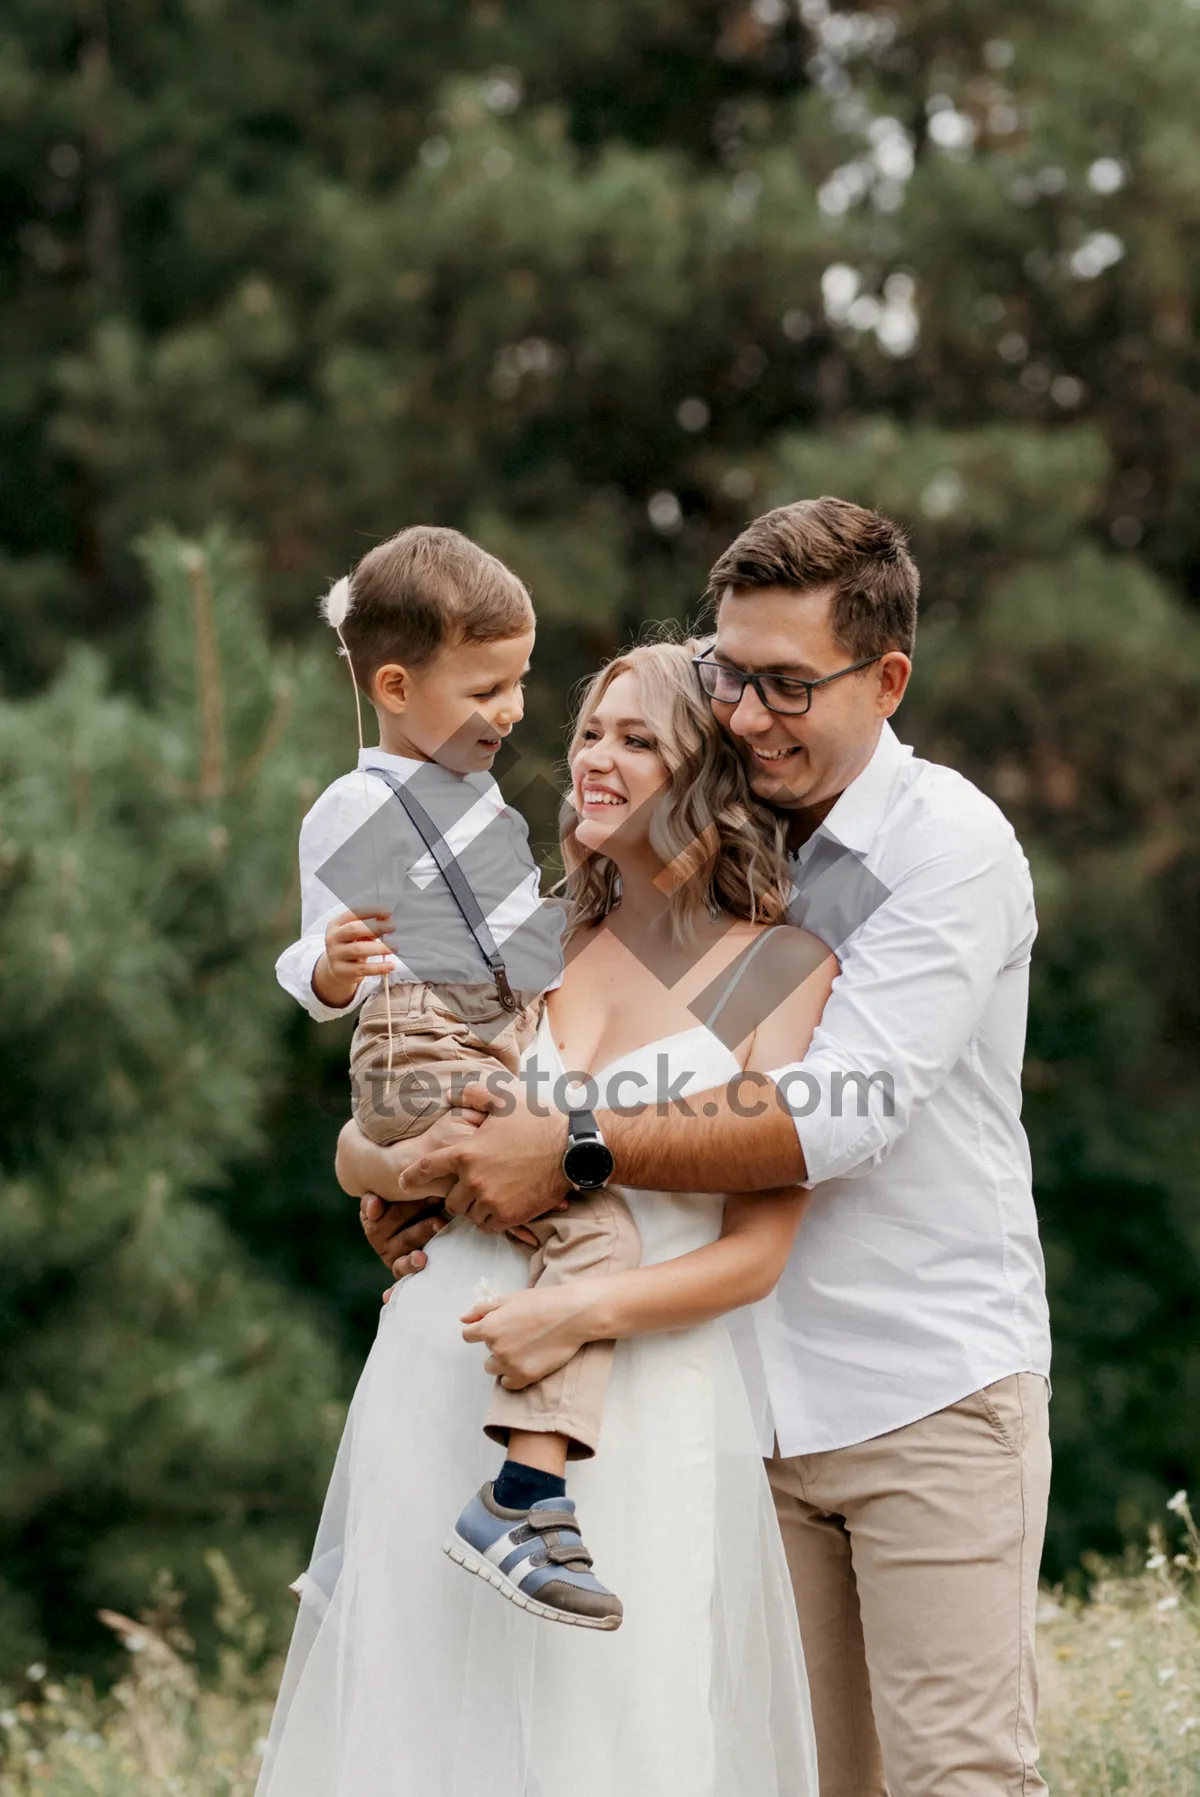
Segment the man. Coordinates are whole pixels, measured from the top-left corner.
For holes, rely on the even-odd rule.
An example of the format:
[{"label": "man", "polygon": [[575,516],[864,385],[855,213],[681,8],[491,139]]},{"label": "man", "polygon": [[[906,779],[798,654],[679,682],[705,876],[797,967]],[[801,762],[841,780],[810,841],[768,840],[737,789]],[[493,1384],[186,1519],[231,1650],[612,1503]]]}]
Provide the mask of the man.
[{"label": "man", "polygon": [[[763,1444],[795,1588],[814,1706],[823,1797],[976,1797],[1045,1791],[1036,1767],[1034,1613],[1049,1480],[1047,1311],[1027,1148],[1018,1113],[1030,955],[1036,925],[1028,867],[1006,819],[969,781],[904,749],[888,725],[909,681],[919,580],[900,532],[882,517],[828,497],[781,508],[751,523],[712,569],[717,639],[697,671],[718,720],[742,748],[756,794],[786,816],[796,882],[795,920],[823,936],[842,961],[821,1025],[803,1062],[776,1070],[760,1105],[722,1091],[630,1116],[599,1114],[619,1182],[634,1188],[711,1191],[801,1183],[815,1187],[764,1341],[774,1437]],[[516,1226],[563,1198],[567,1118],[517,1109],[413,1161],[401,1185],[414,1194],[450,1177],[448,1207],[493,1230]],[[368,1199],[363,1222],[376,1247],[403,1270],[421,1265],[431,1224],[403,1229],[412,1212]]]}]

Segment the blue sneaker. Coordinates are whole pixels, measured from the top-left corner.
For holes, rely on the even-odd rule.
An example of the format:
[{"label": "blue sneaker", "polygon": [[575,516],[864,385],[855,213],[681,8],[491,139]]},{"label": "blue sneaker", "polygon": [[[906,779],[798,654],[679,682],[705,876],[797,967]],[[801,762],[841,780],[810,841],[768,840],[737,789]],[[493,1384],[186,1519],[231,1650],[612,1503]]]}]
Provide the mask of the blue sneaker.
[{"label": "blue sneaker", "polygon": [[496,1504],[490,1482],[468,1504],[443,1548],[455,1563],[486,1580],[505,1597],[538,1618],[594,1629],[613,1630],[620,1626],[623,1614],[621,1602],[592,1575],[592,1557],[583,1545],[572,1499],[542,1499],[527,1510],[512,1510]]}]

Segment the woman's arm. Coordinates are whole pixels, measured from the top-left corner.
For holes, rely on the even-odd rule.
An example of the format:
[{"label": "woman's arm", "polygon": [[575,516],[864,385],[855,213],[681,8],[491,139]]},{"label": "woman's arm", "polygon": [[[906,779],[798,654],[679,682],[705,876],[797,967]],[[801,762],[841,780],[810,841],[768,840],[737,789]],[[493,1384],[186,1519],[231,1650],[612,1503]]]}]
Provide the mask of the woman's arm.
[{"label": "woman's arm", "polygon": [[[807,1190],[792,1186],[728,1198],[720,1239],[679,1258],[626,1273],[512,1294],[490,1305],[477,1306],[464,1318],[466,1340],[486,1342],[493,1352],[487,1367],[515,1390],[564,1364],[586,1342],[694,1326],[768,1295],[779,1279],[809,1197]],[[779,1063],[780,1051],[805,1053],[837,971],[837,962],[826,956],[753,1033],[742,1061],[746,1072],[753,1075]]]},{"label": "woman's arm", "polygon": [[464,1317],[464,1340],[485,1343],[491,1352],[485,1368],[510,1389],[521,1389],[563,1366],[587,1342],[693,1327],[766,1296],[773,1289],[784,1267],[809,1194],[795,1187],[731,1198],[726,1204],[724,1226],[720,1239],[677,1258],[624,1273],[574,1281],[546,1288],[531,1287],[474,1306]]},{"label": "woman's arm", "polygon": [[354,1198],[373,1192],[390,1203],[400,1198],[398,1180],[426,1141],[424,1136],[386,1148],[375,1145],[361,1130],[354,1120],[350,1118],[339,1133],[335,1162],[335,1174],[343,1190]]},{"label": "woman's arm", "polygon": [[485,1114],[476,1110],[457,1109],[442,1116],[421,1135],[382,1148],[372,1142],[351,1118],[343,1127],[339,1136],[334,1170],[339,1183],[350,1196],[359,1197],[372,1192],[391,1203],[416,1199],[417,1206],[445,1197],[453,1181],[448,1178],[431,1182],[427,1191],[417,1194],[399,1189],[399,1179],[409,1166],[423,1154],[473,1135]]},{"label": "woman's arm", "polygon": [[[335,1163],[336,1177],[345,1192],[360,1199],[360,1220],[369,1243],[396,1278],[425,1266],[424,1247],[449,1221],[439,1204],[451,1182],[431,1182],[435,1189],[415,1198],[399,1192],[399,1176],[428,1145],[441,1146],[461,1138],[464,1129],[473,1132],[483,1120],[483,1113],[463,1108],[444,1115],[424,1135],[383,1148],[371,1141],[351,1118],[339,1134]],[[537,1239],[521,1228],[511,1232],[534,1246]]]}]

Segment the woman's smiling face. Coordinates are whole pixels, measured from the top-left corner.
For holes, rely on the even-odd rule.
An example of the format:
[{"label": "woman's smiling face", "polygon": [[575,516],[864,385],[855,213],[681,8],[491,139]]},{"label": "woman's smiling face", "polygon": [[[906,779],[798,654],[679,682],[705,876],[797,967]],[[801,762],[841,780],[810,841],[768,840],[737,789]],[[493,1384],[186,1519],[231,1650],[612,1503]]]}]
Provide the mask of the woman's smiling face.
[{"label": "woman's smiling face", "polygon": [[589,850],[606,854],[619,863],[623,856],[645,853],[656,798],[669,780],[654,733],[645,719],[640,683],[634,671],[626,670],[614,677],[591,712],[581,720],[571,751],[572,802],[580,820],[575,834],[577,842]]}]

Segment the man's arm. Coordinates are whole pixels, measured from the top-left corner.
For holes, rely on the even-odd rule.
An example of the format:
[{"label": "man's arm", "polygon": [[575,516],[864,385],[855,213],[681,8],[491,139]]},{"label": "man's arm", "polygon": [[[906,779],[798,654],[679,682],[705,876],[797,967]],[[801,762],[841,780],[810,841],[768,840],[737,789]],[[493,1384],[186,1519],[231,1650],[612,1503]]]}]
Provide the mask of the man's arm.
[{"label": "man's arm", "polygon": [[[600,1111],[597,1120],[617,1159],[614,1181],[648,1189],[721,1192],[756,1190],[794,1185],[804,1180],[804,1164],[790,1115],[776,1104],[765,1066],[807,1048],[836,972],[836,960],[806,932],[790,929],[780,933],[790,956],[790,971],[776,953],[769,963],[773,990],[750,1007],[755,1016],[768,1013],[755,1032],[745,1072],[726,1086],[692,1098],[649,1103],[642,1116]],[[401,1182],[402,1191],[416,1190],[418,1181],[455,1175],[446,1208],[489,1230],[502,1231],[551,1209],[569,1190],[560,1166],[568,1119],[550,1107],[533,1113],[517,1091],[496,1099],[473,1091],[470,1102],[504,1113],[491,1116],[476,1141],[418,1160]],[[743,999],[749,972],[737,985]],[[718,1033],[721,1019],[714,1015],[709,1024]],[[772,1009],[771,996],[786,994]]]},{"label": "man's arm", "polygon": [[[600,1114],[599,1123],[617,1158],[616,1181],[648,1190],[753,1190],[844,1175],[883,1159],[960,1059],[1003,967],[1026,950],[1034,931],[1031,890],[1011,831],[1000,814],[982,809],[928,825],[896,887],[855,935],[808,1054],[779,1059],[758,1097],[737,1086],[649,1108],[641,1115]],[[530,1218],[566,1189],[558,1166],[567,1133],[565,1117],[534,1118],[520,1102],[511,1115],[491,1118],[479,1141],[413,1168],[418,1177],[458,1173],[448,1204],[493,1229]]]},{"label": "man's arm", "polygon": [[[689,1103],[703,1114],[688,1119],[679,1105],[670,1117],[602,1118],[601,1126],[618,1159],[618,1179],[653,1189],[726,1190],[735,1178],[741,1190],[755,1190],[791,1179],[811,1185],[879,1164],[964,1054],[1003,967],[1031,943],[1034,926],[1031,889],[1010,829],[999,813],[980,811],[928,828],[928,842],[912,841],[913,856],[903,878],[857,932],[808,1049],[773,1061],[762,1116],[746,1120],[739,1097],[729,1089]],[[788,1161],[788,1131],[799,1146],[799,1160]]]}]

